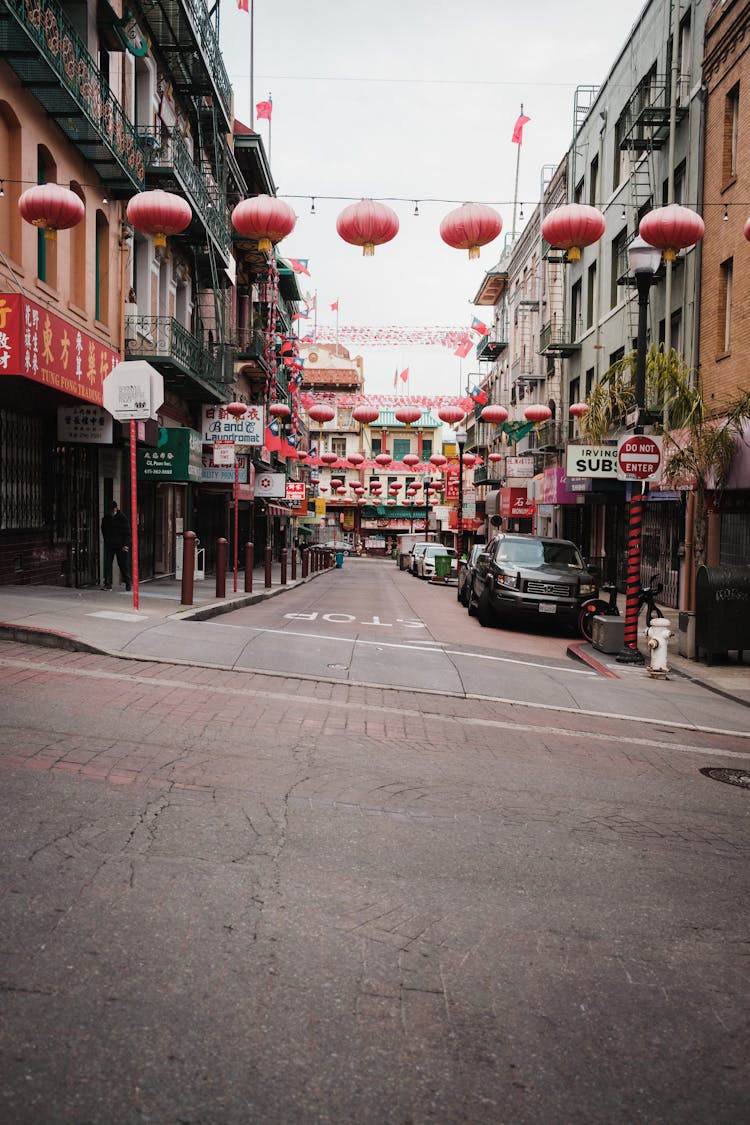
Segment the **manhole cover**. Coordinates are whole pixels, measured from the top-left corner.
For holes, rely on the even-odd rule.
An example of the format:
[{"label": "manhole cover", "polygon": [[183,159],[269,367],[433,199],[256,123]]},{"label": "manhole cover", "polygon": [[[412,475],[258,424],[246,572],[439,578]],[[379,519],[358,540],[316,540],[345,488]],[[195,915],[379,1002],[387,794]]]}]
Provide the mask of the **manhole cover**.
[{"label": "manhole cover", "polygon": [[702,768],[700,771],[703,775],[715,780],[743,788],[750,789],[750,772],[738,769],[716,768]]}]

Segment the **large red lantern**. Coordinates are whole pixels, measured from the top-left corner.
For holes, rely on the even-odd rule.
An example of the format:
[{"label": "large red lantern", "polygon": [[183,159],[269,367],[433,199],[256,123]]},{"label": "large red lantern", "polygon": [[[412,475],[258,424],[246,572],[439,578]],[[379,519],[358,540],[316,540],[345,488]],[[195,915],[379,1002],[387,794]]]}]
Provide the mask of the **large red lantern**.
[{"label": "large red lantern", "polygon": [[447,463],[447,457],[441,454],[435,454],[432,455],[429,459],[431,464],[437,467],[441,467]]},{"label": "large red lantern", "polygon": [[363,247],[363,255],[372,257],[376,245],[380,245],[391,241],[399,231],[399,221],[395,212],[389,207],[377,201],[366,199],[346,207],[337,218],[336,228],[339,235],[346,242]]},{"label": "large red lantern", "polygon": [[394,413],[395,419],[407,426],[410,426],[421,419],[422,415],[422,409],[416,406],[403,405],[397,407]]},{"label": "large red lantern", "polygon": [[232,417],[239,418],[243,416],[247,411],[247,405],[241,402],[235,402],[237,401],[228,403],[224,408]]},{"label": "large red lantern", "polygon": [[548,420],[552,417],[552,412],[550,407],[542,404],[528,406],[524,411],[524,416],[528,422],[532,422],[537,425]]},{"label": "large red lantern", "polygon": [[278,402],[273,402],[268,406],[268,411],[271,416],[280,419],[285,419],[291,416],[291,408],[286,403]]},{"label": "large red lantern", "polygon": [[402,459],[402,463],[409,467],[413,467],[419,463],[419,457],[414,454],[405,454]]},{"label": "large red lantern", "polygon": [[373,406],[363,404],[354,408],[352,412],[352,416],[354,420],[362,424],[370,424],[374,422],[378,419],[380,413],[379,409]]},{"label": "large red lantern", "polygon": [[323,452],[320,457],[321,462],[326,465],[333,465],[339,460],[338,455],[332,452]]},{"label": "large red lantern", "polygon": [[470,259],[479,258],[480,248],[497,238],[502,230],[502,219],[498,212],[485,204],[466,203],[446,215],[440,225],[440,234],[444,242],[455,249],[467,249]]},{"label": "large red lantern", "polygon": [[478,458],[475,454],[469,453],[465,453],[462,457],[463,466],[469,468],[473,467]]},{"label": "large red lantern", "polygon": [[503,460],[503,454],[497,452],[493,452],[488,455],[488,460],[494,464],[499,462]]},{"label": "large red lantern", "polygon": [[586,402],[575,402],[570,405],[569,410],[569,414],[573,417],[579,419],[589,413],[590,407]]},{"label": "large red lantern", "polygon": [[23,219],[32,225],[44,230],[46,239],[55,240],[57,230],[69,229],[82,220],[85,210],[83,202],[76,193],[55,183],[37,185],[22,193],[18,200],[18,209]]},{"label": "large red lantern", "polygon": [[356,467],[362,465],[365,459],[361,453],[357,452],[353,452],[346,457],[347,461],[352,465]]},{"label": "large red lantern", "polygon": [[505,422],[508,417],[508,410],[504,407],[498,404],[489,404],[482,409],[480,415],[480,419],[484,422],[491,424],[499,425]]},{"label": "large red lantern", "polygon": [[466,412],[460,406],[448,404],[440,407],[437,412],[440,420],[450,425],[454,425],[460,422],[464,419]]},{"label": "large red lantern", "polygon": [[269,253],[274,245],[291,233],[296,224],[296,215],[289,205],[273,196],[259,195],[236,204],[232,214],[232,224],[239,233],[247,238],[257,239],[260,253]]},{"label": "large red lantern", "polygon": [[581,249],[594,243],[600,239],[606,228],[606,221],[602,212],[592,206],[581,204],[566,204],[555,209],[546,216],[542,223],[542,235],[551,247],[567,251],[568,261],[578,261],[581,257]]},{"label": "large red lantern", "polygon": [[386,467],[392,463],[392,456],[385,452],[379,454],[375,457],[375,461],[379,466]]},{"label": "large red lantern", "polygon": [[640,222],[639,231],[640,237],[650,245],[663,251],[665,261],[674,261],[678,250],[691,247],[703,237],[705,225],[701,217],[690,209],[676,203],[650,211]]},{"label": "large red lantern", "polygon": [[323,403],[312,404],[308,409],[308,414],[310,418],[317,422],[322,423],[332,421],[335,417],[335,409],[332,407]]},{"label": "large red lantern", "polygon": [[143,192],[131,198],[127,205],[127,219],[137,230],[154,237],[154,245],[164,247],[168,236],[180,234],[189,226],[192,219],[192,210],[186,200],[180,196],[160,189]]}]

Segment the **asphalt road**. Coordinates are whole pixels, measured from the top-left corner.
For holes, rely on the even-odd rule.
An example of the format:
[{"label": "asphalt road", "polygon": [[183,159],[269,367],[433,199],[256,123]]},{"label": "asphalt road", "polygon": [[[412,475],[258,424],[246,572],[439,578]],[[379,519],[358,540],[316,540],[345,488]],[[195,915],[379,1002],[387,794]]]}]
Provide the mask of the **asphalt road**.
[{"label": "asphalt road", "polygon": [[[132,661],[4,643],[0,643],[0,844],[3,870],[0,1119],[13,1123],[482,1122],[744,1123],[750,1114],[747,945],[749,790],[708,779],[700,768],[750,770],[750,738],[731,732],[585,713],[540,700],[539,707],[419,690],[321,679]],[[428,645],[451,641],[456,591],[435,591],[402,574],[390,592],[375,585],[355,627],[365,640],[390,623],[396,642],[412,644],[408,621],[425,620]],[[319,619],[285,618],[287,613],[351,614],[343,583],[333,606],[323,580],[302,588],[321,605],[299,610],[294,592],[262,608],[292,663],[301,643],[329,661]],[[562,654],[504,649],[503,631],[485,631],[468,619],[462,625],[493,653],[526,660],[525,679],[546,686]],[[615,712],[627,687],[597,677],[603,708]],[[567,645],[565,636],[540,638],[539,645]]]}]

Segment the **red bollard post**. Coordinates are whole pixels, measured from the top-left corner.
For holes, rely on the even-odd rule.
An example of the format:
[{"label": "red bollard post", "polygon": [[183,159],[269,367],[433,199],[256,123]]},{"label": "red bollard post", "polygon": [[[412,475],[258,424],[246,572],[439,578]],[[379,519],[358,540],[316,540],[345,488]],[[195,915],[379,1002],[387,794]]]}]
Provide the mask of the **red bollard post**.
[{"label": "red bollard post", "polygon": [[302,553],[301,562],[302,577],[303,579],[308,577],[309,558],[310,553],[309,549],[305,549]]},{"label": "red bollard post", "polygon": [[221,537],[217,539],[216,550],[216,598],[226,598],[226,571],[228,543],[226,538]]},{"label": "red bollard post", "polygon": [[253,589],[254,546],[253,543],[250,542],[245,544],[245,567],[244,586],[245,592],[251,593]]},{"label": "red bollard post", "polygon": [[282,548],[281,553],[281,572],[280,585],[287,585],[287,576],[288,554],[287,548]]},{"label": "red bollard post", "polygon": [[270,546],[266,546],[264,554],[265,570],[265,588],[270,589],[272,585],[272,550]]},{"label": "red bollard post", "polygon": [[297,548],[293,546],[291,556],[291,580],[295,582],[297,575]]},{"label": "red bollard post", "polygon": [[181,585],[181,605],[191,606],[193,602],[196,544],[196,534],[190,530],[183,533],[183,561]]}]

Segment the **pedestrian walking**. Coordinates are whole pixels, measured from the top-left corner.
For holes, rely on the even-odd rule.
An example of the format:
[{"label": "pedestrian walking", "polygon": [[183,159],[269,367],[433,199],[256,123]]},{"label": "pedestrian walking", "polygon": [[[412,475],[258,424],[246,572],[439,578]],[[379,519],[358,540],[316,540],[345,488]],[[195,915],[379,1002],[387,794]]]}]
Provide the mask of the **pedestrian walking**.
[{"label": "pedestrian walking", "polygon": [[112,590],[113,561],[116,557],[121,577],[125,584],[126,590],[131,590],[130,546],[131,540],[129,523],[126,516],[119,508],[117,503],[113,501],[110,506],[110,512],[103,517],[101,523],[101,530],[104,543],[104,589]]}]

